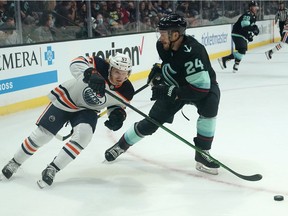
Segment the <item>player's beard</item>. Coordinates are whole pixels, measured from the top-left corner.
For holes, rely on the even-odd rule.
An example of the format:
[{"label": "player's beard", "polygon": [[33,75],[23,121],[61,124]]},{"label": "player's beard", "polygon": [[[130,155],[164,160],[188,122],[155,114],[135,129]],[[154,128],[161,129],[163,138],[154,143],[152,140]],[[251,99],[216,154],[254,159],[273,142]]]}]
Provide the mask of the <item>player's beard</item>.
[{"label": "player's beard", "polygon": [[163,49],[167,51],[170,50],[170,46],[171,42],[167,43],[163,43],[162,46],[163,44]]}]

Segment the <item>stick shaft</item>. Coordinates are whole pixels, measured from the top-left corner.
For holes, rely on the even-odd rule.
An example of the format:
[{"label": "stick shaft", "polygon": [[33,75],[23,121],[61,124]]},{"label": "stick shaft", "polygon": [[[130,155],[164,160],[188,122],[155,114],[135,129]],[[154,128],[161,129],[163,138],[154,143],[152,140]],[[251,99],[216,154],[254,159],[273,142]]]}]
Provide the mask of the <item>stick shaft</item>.
[{"label": "stick shaft", "polygon": [[194,149],[198,152],[208,157],[220,166],[227,170],[238,177],[245,180],[250,181],[258,181],[262,179],[262,175],[258,174],[253,175],[249,176],[243,175],[236,172],[222,163],[217,160],[213,157],[194,145],[185,139],[166,127],[161,124],[155,120],[139,110],[130,104],[126,102],[120,98],[110,92],[111,91],[105,90],[106,93],[117,100],[125,105],[131,109],[144,117],[151,122],[164,130],[173,136],[186,144]]}]

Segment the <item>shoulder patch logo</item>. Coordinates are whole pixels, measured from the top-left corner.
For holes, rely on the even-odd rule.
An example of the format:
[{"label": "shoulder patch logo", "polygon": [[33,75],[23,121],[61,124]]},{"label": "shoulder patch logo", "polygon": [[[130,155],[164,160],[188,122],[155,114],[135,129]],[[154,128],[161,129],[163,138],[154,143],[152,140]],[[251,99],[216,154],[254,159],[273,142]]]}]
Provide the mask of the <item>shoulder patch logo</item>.
[{"label": "shoulder patch logo", "polygon": [[193,47],[189,47],[186,45],[184,45],[185,49],[184,48],[184,52],[191,52],[192,48]]}]

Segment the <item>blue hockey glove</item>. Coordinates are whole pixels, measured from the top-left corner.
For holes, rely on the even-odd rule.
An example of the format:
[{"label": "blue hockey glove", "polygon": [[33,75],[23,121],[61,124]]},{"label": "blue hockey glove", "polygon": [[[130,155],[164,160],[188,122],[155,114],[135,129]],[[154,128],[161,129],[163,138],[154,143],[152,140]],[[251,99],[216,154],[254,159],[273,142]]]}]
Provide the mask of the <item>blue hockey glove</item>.
[{"label": "blue hockey glove", "polygon": [[152,96],[151,100],[175,100],[177,96],[176,89],[177,91],[177,87],[175,86],[159,85],[157,85],[152,87]]},{"label": "blue hockey glove", "polygon": [[116,131],[122,127],[123,123],[126,118],[126,113],[124,109],[120,108],[117,108],[111,112],[108,118],[110,119],[108,121],[107,119],[104,123],[106,127],[107,127],[111,130]]}]

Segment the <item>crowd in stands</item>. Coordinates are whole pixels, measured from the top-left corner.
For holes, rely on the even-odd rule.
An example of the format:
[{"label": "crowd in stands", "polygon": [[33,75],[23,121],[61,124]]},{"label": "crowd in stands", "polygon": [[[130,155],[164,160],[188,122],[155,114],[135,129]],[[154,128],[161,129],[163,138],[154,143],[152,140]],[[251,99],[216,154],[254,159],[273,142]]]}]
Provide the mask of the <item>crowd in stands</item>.
[{"label": "crowd in stands", "polygon": [[[172,12],[176,12],[186,17],[188,23],[188,27],[213,24],[222,24],[225,17],[224,22],[233,23],[234,20],[229,21],[228,19],[236,17],[245,9],[244,2],[240,1],[236,1],[231,3],[222,1],[180,1],[176,0],[172,1],[154,1],[150,0],[136,1],[88,1],[83,0],[73,1],[59,1],[55,0],[43,1],[27,1],[23,0],[13,1],[0,0],[0,46],[19,44],[78,39],[90,37],[103,37],[112,35],[151,31],[155,31],[157,23],[161,17]],[[269,12],[274,13],[277,9],[277,1],[270,1]],[[15,16],[17,15],[15,10],[17,1],[20,7],[20,16]],[[20,18],[21,25],[15,25]],[[91,14],[91,18],[88,18],[88,14]],[[275,9],[272,8],[275,4]]]}]

